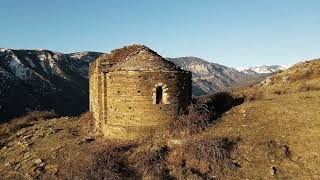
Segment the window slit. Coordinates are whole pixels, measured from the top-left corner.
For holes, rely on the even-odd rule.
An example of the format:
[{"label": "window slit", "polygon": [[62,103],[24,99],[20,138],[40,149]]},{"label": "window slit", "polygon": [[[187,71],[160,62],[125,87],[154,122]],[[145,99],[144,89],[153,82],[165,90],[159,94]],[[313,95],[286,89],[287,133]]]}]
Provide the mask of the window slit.
[{"label": "window slit", "polygon": [[163,90],[161,86],[158,86],[156,89],[156,104],[158,104],[162,103]]}]

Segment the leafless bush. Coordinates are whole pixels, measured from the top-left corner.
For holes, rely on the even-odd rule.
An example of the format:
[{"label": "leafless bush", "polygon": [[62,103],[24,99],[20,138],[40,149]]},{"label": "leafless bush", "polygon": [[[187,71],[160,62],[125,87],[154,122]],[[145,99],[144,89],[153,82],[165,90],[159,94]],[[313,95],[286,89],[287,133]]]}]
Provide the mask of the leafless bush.
[{"label": "leafless bush", "polygon": [[244,94],[246,102],[247,101],[252,102],[263,99],[264,97],[264,96],[263,92],[259,90],[253,89],[253,91],[247,92]]},{"label": "leafless bush", "polygon": [[273,93],[277,95],[285,94],[287,92],[283,90],[274,90]]},{"label": "leafless bush", "polygon": [[171,177],[169,173],[169,171],[167,167],[166,157],[169,151],[168,147],[166,146],[160,146],[152,145],[151,147],[147,147],[133,153],[129,158],[130,163],[138,170],[141,176],[146,177],[157,177],[160,179],[170,179]]},{"label": "leafless bush", "polygon": [[[206,106],[212,118],[223,113],[228,110],[235,105],[238,105],[237,98],[233,98],[233,97],[230,93],[226,92],[218,92],[218,93],[202,96],[193,100],[196,104],[204,106]],[[200,107],[202,106],[197,106]]]},{"label": "leafless bush", "polygon": [[240,104],[245,100],[242,98],[233,98],[229,93],[225,92],[220,92],[215,94],[204,96],[197,98],[195,98],[191,104],[187,109],[186,113],[181,115],[177,120],[172,122],[170,126],[170,130],[171,134],[176,135],[188,135],[197,133],[207,128],[209,124],[213,123],[225,112],[234,106]]},{"label": "leafless bush", "polygon": [[130,149],[132,145],[120,146],[116,144],[109,144],[103,147],[102,147],[98,150],[96,152],[87,173],[87,177],[84,179],[108,179],[112,180],[117,179],[137,179],[138,177],[138,173],[130,166],[129,166],[127,158],[127,154],[126,152]]},{"label": "leafless bush", "polygon": [[188,114],[183,115],[179,116],[177,120],[172,122],[170,126],[170,130],[171,134],[176,135],[180,134],[181,135],[186,135],[193,134],[205,129],[208,126],[209,122],[209,113],[205,106],[198,107],[196,107],[200,105],[192,104],[188,107]]},{"label": "leafless bush", "polygon": [[160,146],[153,144],[140,144],[140,147],[133,144],[121,145],[115,143],[109,142],[106,146],[100,147],[97,151],[93,156],[92,163],[88,169],[87,176],[83,179],[141,179],[142,177],[147,178],[166,179],[170,179],[169,169],[168,171],[166,158],[169,151],[168,147],[166,145]]},{"label": "leafless bush", "polygon": [[227,138],[217,139],[210,139],[205,138],[199,139],[189,141],[188,143],[183,146],[183,152],[185,160],[185,168],[193,171],[193,173],[199,173],[202,177],[208,174],[221,175],[225,170],[232,165],[231,160],[231,154],[236,144],[236,140],[232,140]]},{"label": "leafless bush", "polygon": [[94,120],[93,113],[88,111],[89,112],[86,112],[80,115],[79,118],[80,122],[81,122],[91,127],[94,127]]}]

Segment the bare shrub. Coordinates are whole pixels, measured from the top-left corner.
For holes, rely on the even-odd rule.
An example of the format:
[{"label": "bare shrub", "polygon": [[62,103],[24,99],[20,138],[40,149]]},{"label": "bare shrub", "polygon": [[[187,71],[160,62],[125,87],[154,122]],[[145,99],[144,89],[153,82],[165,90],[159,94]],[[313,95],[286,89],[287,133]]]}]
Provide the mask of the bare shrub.
[{"label": "bare shrub", "polygon": [[285,158],[290,159],[292,157],[292,153],[290,147],[287,145],[279,142],[275,140],[270,140],[265,143],[265,144],[267,148],[268,156],[272,157],[272,159],[283,159]]},{"label": "bare shrub", "polygon": [[95,122],[94,121],[93,113],[89,111],[88,112],[82,113],[79,117],[80,122],[81,122],[91,127],[94,127]]},{"label": "bare shrub", "polygon": [[132,164],[138,171],[141,176],[146,177],[157,177],[160,179],[168,179],[172,178],[169,173],[169,171],[167,167],[166,157],[169,151],[168,147],[164,145],[165,146],[150,145],[152,146],[141,148],[132,154],[129,158],[130,164]]},{"label": "bare shrub", "polygon": [[220,92],[218,93],[209,95],[196,98],[192,100],[192,102],[188,108],[186,113],[178,117],[177,120],[172,122],[170,126],[170,131],[172,135],[189,135],[197,133],[207,128],[209,124],[214,123],[223,113],[227,111],[234,106],[243,103],[244,99],[243,97],[235,98],[229,93],[225,92]]},{"label": "bare shrub", "polygon": [[277,95],[280,95],[286,93],[284,91],[278,90],[274,90],[273,93]]},{"label": "bare shrub", "polygon": [[225,112],[231,108],[235,105],[239,105],[237,104],[235,104],[235,99],[230,93],[226,92],[219,92],[214,94],[203,96],[202,96],[193,100],[195,103],[199,105],[199,106],[196,107],[200,107],[205,106],[209,112],[211,117],[209,118],[213,118]]},{"label": "bare shrub", "polygon": [[238,140],[234,140],[226,138],[216,139],[211,139],[204,138],[200,139],[190,140],[188,143],[184,145],[182,151],[184,155],[185,161],[185,168],[203,177],[209,174],[217,176],[222,176],[225,170],[229,169],[234,166],[232,166],[232,160],[231,153],[234,149]]},{"label": "bare shrub", "polygon": [[196,107],[200,105],[192,104],[188,107],[188,114],[182,115],[177,118],[177,120],[172,122],[170,126],[170,130],[171,134],[176,135],[187,135],[196,133],[203,130],[208,126],[209,122],[209,111],[204,106],[198,107]]},{"label": "bare shrub", "polygon": [[253,91],[246,93],[245,98],[246,101],[252,102],[263,99],[264,97],[264,93],[262,91],[255,89]]},{"label": "bare shrub", "polygon": [[119,144],[114,144],[110,143],[105,146],[101,147],[97,150],[96,151],[93,156],[93,159],[89,168],[85,179],[113,179],[111,180],[118,179],[135,179],[139,178],[138,173],[130,166],[129,166],[127,158],[127,151],[133,147],[133,145],[132,144],[119,146]]}]

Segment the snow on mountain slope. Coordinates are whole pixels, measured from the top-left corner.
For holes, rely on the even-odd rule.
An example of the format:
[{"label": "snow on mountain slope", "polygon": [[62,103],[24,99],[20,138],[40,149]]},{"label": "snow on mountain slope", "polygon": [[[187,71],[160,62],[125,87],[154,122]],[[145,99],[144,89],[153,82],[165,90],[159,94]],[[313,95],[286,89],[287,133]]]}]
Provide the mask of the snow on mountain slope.
[{"label": "snow on mountain slope", "polygon": [[11,118],[25,113],[30,110],[53,110],[61,114],[76,114],[87,110],[88,106],[88,63],[92,61],[103,53],[89,52],[66,54],[45,50],[17,50],[0,48],[0,121],[4,119]]},{"label": "snow on mountain slope", "polygon": [[67,54],[70,57],[74,59],[83,60],[87,62],[90,62],[96,59],[96,53],[87,51],[85,52],[79,52]]},{"label": "snow on mountain slope", "polygon": [[237,70],[246,74],[264,74],[277,72],[283,70],[284,70],[288,67],[277,65],[270,65],[272,66],[262,65],[264,66],[251,67],[237,68]]}]

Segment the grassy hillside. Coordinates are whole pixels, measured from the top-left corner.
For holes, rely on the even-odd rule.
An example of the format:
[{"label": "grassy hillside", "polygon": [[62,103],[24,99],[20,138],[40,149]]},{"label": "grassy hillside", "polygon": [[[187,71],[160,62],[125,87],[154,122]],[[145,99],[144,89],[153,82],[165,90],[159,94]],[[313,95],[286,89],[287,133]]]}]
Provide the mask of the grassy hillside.
[{"label": "grassy hillside", "polygon": [[209,130],[206,136],[237,136],[242,140],[238,145],[239,155],[236,160],[241,166],[242,171],[241,173],[242,177],[266,177],[306,179],[316,179],[320,177],[320,148],[319,144],[320,138],[320,60],[314,60],[298,64],[288,70],[268,78],[262,83],[253,87],[240,90],[235,94],[247,96],[247,101],[243,104],[233,109],[224,116],[218,124]]},{"label": "grassy hillside", "polygon": [[37,112],[0,125],[0,177],[7,179],[30,179],[34,178],[47,179],[103,179],[211,179],[320,179],[320,59],[299,64],[285,71],[269,77],[263,82],[250,87],[240,88],[233,92],[233,97],[226,93],[221,93],[194,99],[188,113],[177,119],[165,133],[146,139],[125,142],[104,139],[92,127],[92,120],[89,113],[79,117],[68,117],[54,118],[54,114]]}]

